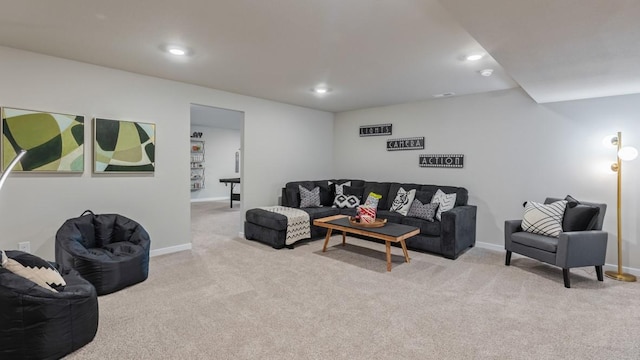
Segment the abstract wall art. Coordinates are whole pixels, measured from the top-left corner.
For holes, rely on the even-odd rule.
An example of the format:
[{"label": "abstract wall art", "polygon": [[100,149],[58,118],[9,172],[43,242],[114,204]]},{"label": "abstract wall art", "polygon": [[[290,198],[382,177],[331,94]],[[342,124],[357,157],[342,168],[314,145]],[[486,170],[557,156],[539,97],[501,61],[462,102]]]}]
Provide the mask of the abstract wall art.
[{"label": "abstract wall art", "polygon": [[94,118],[94,173],[153,173],[155,169],[155,124],[137,122]]},{"label": "abstract wall art", "polygon": [[84,116],[27,110],[5,107],[2,110],[2,170],[5,170],[13,158],[22,150],[27,150],[27,154],[21,158],[20,162],[15,166],[14,171],[31,172],[84,172]]}]

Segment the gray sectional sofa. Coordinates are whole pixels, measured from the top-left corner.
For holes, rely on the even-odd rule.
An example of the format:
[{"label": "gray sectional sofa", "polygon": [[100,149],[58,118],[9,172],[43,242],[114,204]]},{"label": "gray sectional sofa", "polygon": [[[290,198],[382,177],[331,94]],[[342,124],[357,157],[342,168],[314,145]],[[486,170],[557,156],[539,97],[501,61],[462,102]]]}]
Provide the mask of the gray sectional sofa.
[{"label": "gray sectional sofa", "polygon": [[[385,218],[390,222],[415,226],[420,229],[420,234],[406,240],[406,244],[409,249],[439,254],[450,259],[456,259],[463,251],[475,245],[477,206],[468,205],[468,191],[461,187],[388,182],[377,182],[349,179],[289,182],[282,190],[282,206],[300,208],[299,185],[311,190],[316,187],[320,188],[321,207],[301,208],[309,214],[311,223],[318,218],[341,214],[354,216],[356,208],[332,208],[334,191],[330,183],[341,184],[350,181],[351,185],[346,191],[362,191],[364,200],[371,191],[382,196],[378,204],[377,218]],[[406,191],[414,189],[422,196],[421,202],[429,201],[439,188],[446,194],[456,193],[455,207],[441,214],[441,221],[436,220],[432,222],[418,218],[405,216],[389,210],[401,186]],[[260,241],[276,248],[285,247],[287,220],[285,216],[261,209],[252,209],[246,212],[245,235],[247,239]],[[315,239],[326,235],[326,229],[311,225],[311,238]]]}]

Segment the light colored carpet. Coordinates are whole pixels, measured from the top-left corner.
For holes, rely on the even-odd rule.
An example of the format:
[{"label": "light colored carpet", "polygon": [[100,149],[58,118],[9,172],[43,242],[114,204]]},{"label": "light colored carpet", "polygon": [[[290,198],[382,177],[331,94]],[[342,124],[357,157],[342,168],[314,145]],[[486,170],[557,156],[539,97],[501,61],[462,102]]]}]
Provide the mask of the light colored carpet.
[{"label": "light colored carpet", "polygon": [[506,359],[640,359],[640,283],[598,282],[592,268],[572,270],[572,289],[564,289],[561,270],[514,254],[511,267],[504,266],[504,253],[474,247],[454,262],[434,255],[410,251],[411,263],[404,264],[401,249],[393,248],[393,270],[386,273],[384,245],[350,237],[342,248],[340,235],[333,236],[327,253],[321,253],[322,240],[314,241],[298,246],[293,250],[278,250],[237,236],[239,213],[225,202],[192,204],[193,250],[152,258],[149,279],[143,283],[100,298],[100,326],[95,340],[67,358],[72,359]]}]

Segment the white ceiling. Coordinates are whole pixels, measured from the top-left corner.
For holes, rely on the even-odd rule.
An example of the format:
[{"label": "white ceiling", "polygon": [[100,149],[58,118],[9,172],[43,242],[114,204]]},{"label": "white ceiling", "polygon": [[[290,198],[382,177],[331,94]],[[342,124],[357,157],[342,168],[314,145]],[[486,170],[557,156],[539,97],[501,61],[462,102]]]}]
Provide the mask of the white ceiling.
[{"label": "white ceiling", "polygon": [[[0,15],[0,45],[208,87],[333,112],[431,99],[436,94],[451,92],[461,95],[511,88],[519,85],[539,102],[640,92],[639,39],[640,0],[482,0],[322,0],[164,0],[3,0]],[[161,51],[168,44],[188,46],[193,54],[185,59],[177,59]],[[325,83],[334,91],[321,97],[310,92],[312,86]],[[472,63],[461,60],[466,54],[488,51],[492,54]],[[495,69],[492,77],[479,76],[478,71],[485,68]]]}]

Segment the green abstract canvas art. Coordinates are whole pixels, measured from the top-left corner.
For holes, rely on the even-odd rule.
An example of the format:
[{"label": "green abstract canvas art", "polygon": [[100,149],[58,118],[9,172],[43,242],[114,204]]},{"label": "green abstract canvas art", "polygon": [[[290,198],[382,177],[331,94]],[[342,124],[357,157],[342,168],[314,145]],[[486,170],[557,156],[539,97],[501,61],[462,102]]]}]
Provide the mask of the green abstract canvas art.
[{"label": "green abstract canvas art", "polygon": [[5,170],[13,158],[22,150],[28,150],[26,154],[15,167],[13,171],[32,172],[84,172],[84,117],[82,116],[10,108],[4,107],[2,111],[2,169]]},{"label": "green abstract canvas art", "polygon": [[94,118],[94,173],[120,173],[125,172],[152,173],[155,169],[155,124]]}]

